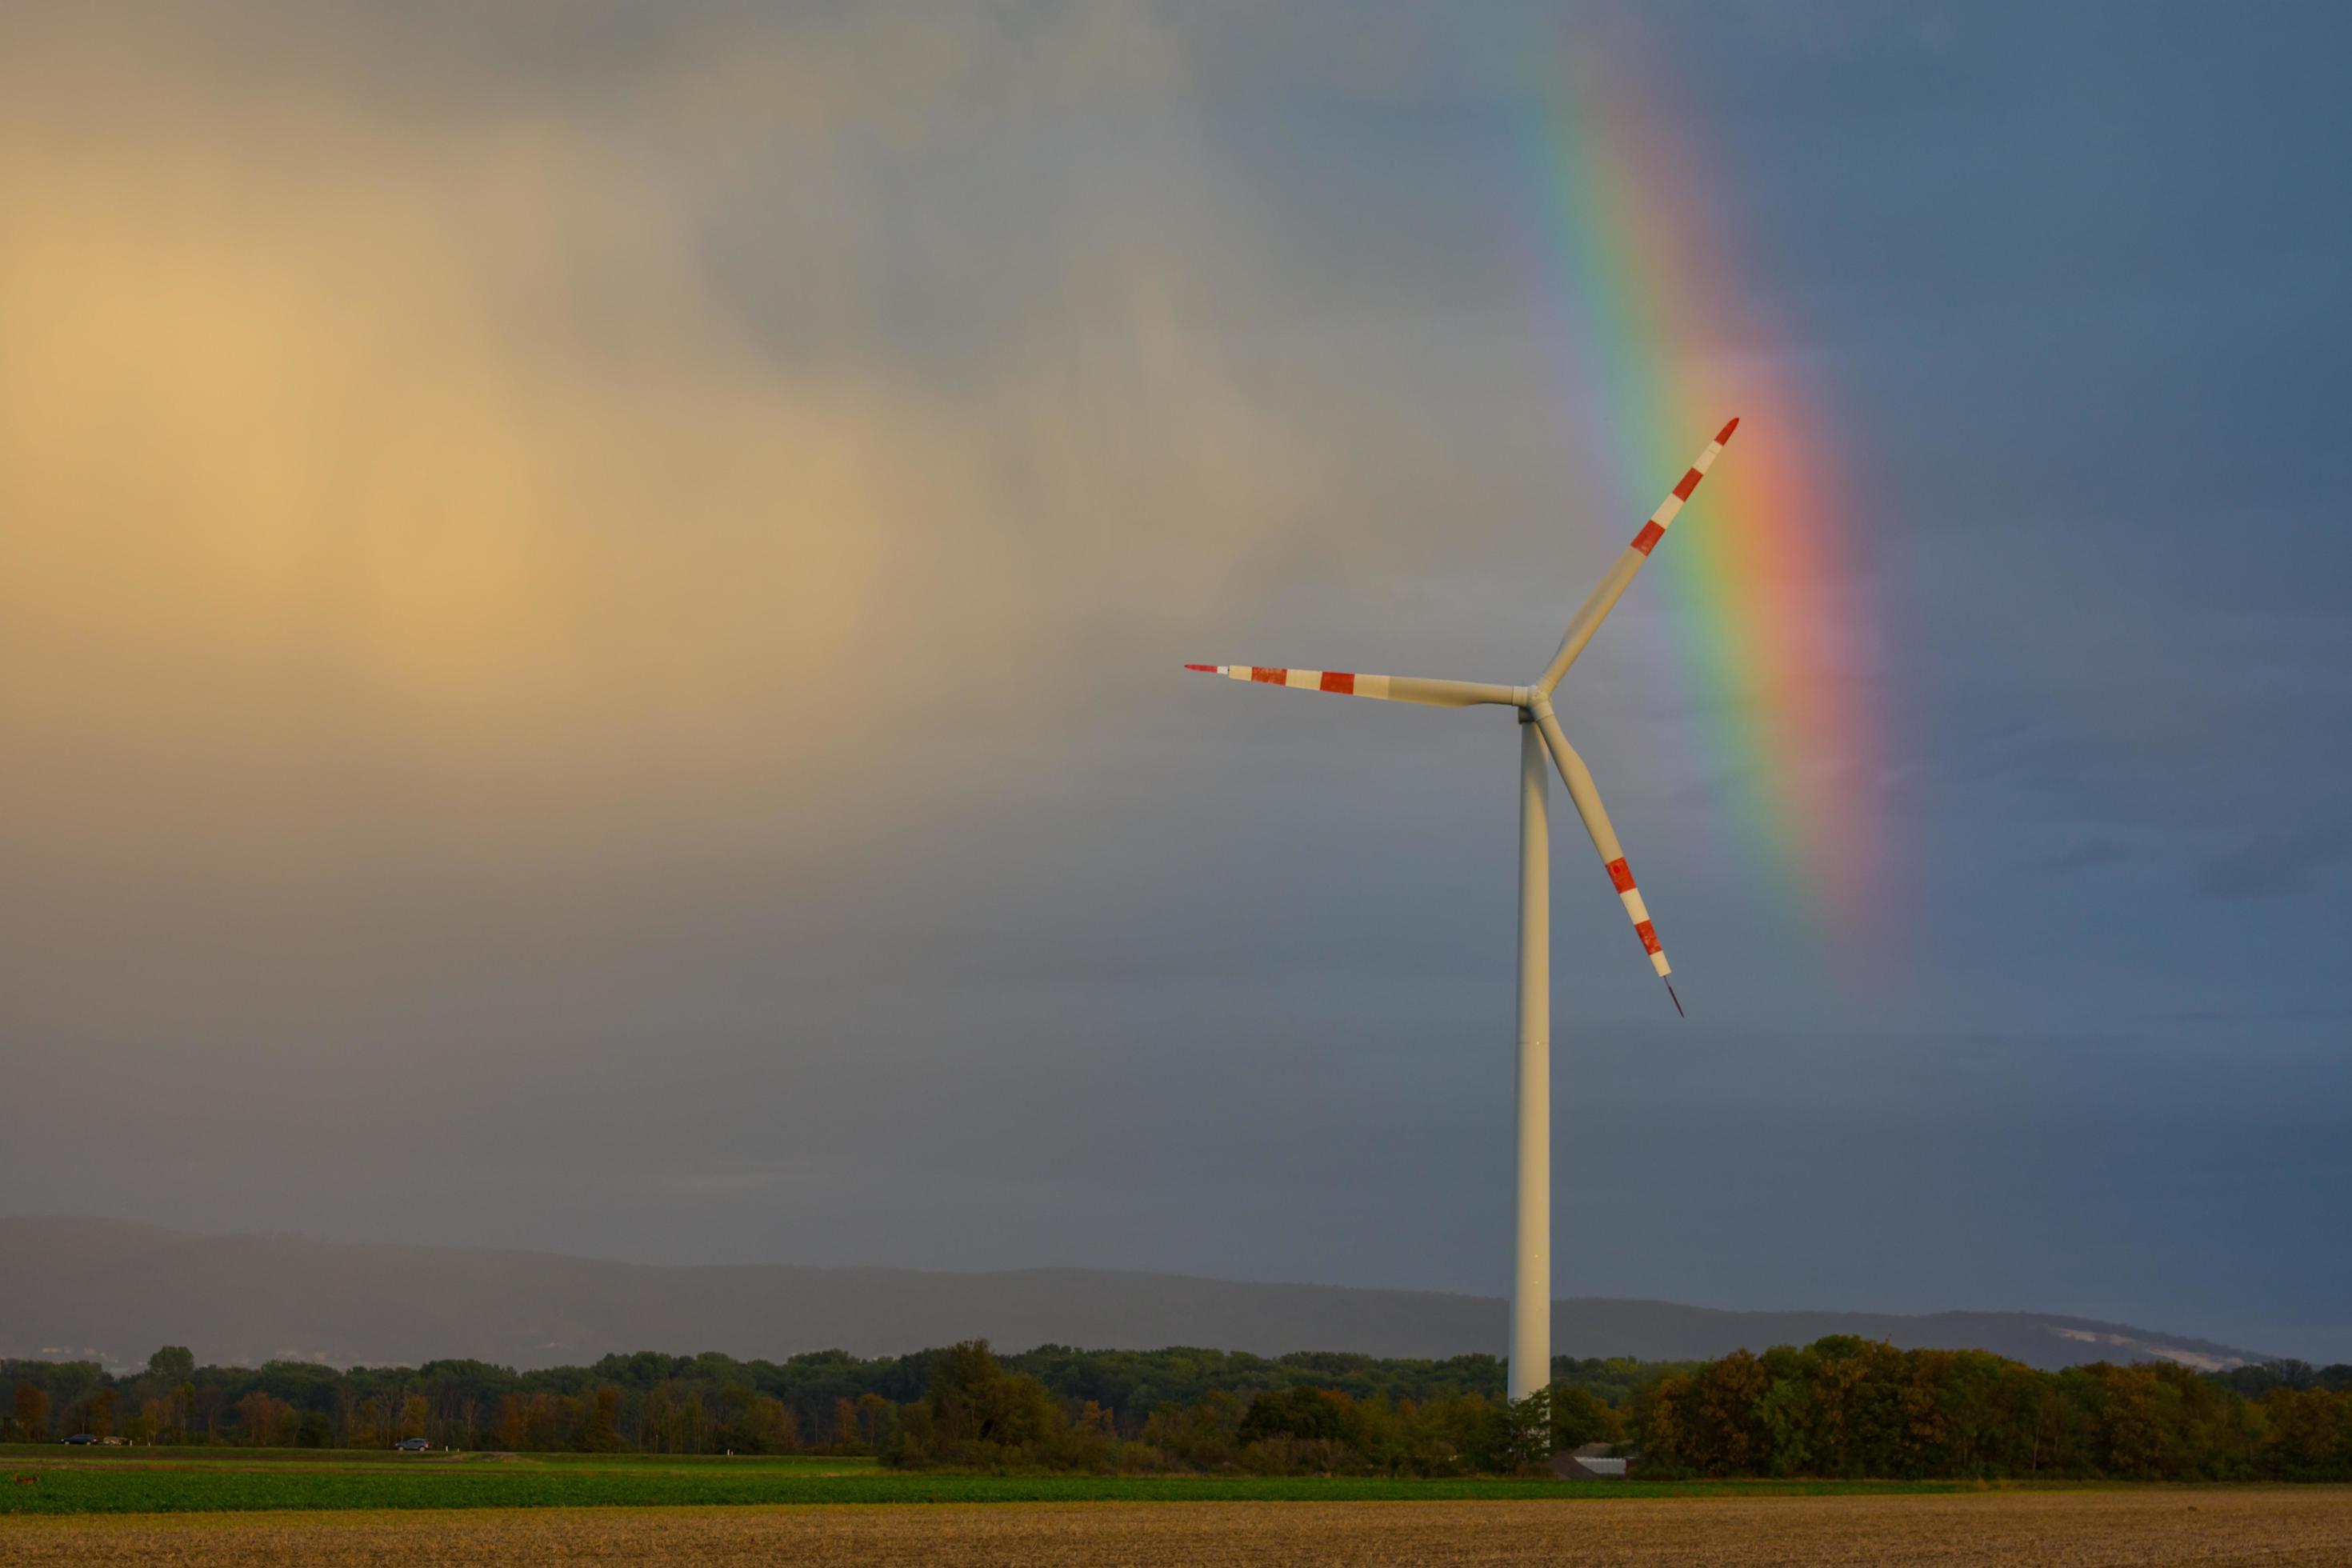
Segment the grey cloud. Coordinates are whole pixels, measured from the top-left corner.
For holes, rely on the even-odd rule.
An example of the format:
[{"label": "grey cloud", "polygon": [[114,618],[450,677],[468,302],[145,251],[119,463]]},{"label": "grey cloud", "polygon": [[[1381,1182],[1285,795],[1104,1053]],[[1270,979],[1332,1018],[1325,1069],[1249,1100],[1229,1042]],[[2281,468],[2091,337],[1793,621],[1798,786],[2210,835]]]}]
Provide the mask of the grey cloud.
[{"label": "grey cloud", "polygon": [[2352,858],[2352,821],[2335,821],[2298,828],[2261,832],[2239,847],[2209,860],[2198,869],[2195,884],[2200,894],[2214,899],[2259,899],[2288,897],[2305,893],[2321,884],[2329,869]]},{"label": "grey cloud", "polygon": [[2131,852],[2123,844],[2110,840],[2094,840],[2074,845],[2028,862],[2025,869],[2043,876],[2060,876],[2115,865],[2127,858]]}]

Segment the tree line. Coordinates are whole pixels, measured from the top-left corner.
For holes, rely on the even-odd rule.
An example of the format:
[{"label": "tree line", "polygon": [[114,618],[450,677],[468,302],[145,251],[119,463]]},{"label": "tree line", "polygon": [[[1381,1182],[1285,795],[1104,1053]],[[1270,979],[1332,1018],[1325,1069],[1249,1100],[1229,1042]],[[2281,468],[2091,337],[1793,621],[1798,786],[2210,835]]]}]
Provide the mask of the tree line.
[{"label": "tree line", "polygon": [[901,1467],[1215,1473],[1504,1474],[1539,1468],[1555,1451],[1597,1441],[1633,1454],[1643,1475],[2030,1479],[2352,1479],[2352,1367],[2271,1363],[2210,1374],[2169,1363],[2093,1364],[2049,1373],[1981,1352],[1912,1351],[1843,1336],[1694,1363],[1559,1357],[1550,1390],[1515,1404],[1504,1398],[1505,1364],[1487,1355],[1424,1361],[1315,1352],[1275,1358],[1213,1351],[1084,1352],[1054,1345],[1000,1358],[982,1341],[886,1359],[823,1352],[778,1362],[645,1352],[528,1373],[470,1360],[342,1370],[300,1362],[200,1368],[185,1347],[164,1347],[139,1372],[115,1374],[88,1362],[0,1361],[0,1384],[14,1384],[0,1434],[21,1442],[82,1434],[142,1443],[370,1448],[420,1436],[437,1447],[673,1454],[864,1453]]}]

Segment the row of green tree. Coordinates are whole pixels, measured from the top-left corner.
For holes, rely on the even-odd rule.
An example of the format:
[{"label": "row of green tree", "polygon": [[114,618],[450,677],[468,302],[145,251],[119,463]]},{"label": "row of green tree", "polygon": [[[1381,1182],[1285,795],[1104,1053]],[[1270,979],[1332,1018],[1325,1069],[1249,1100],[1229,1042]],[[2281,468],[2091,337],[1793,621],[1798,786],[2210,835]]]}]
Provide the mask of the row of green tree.
[{"label": "row of green tree", "polygon": [[2048,1373],[1980,1352],[1902,1351],[1882,1342],[1836,1337],[1701,1363],[1559,1359],[1551,1390],[1517,1405],[1505,1400],[1503,1363],[1486,1355],[1432,1362],[1318,1352],[1275,1358],[1200,1350],[1088,1352],[1052,1346],[1000,1359],[982,1342],[871,1361],[833,1351],[773,1362],[644,1353],[527,1373],[473,1361],[341,1371],[302,1362],[200,1369],[184,1347],[165,1347],[141,1372],[111,1375],[92,1363],[0,1362],[0,1379],[15,1384],[5,1436],[30,1441],[83,1432],[136,1442],[368,1447],[421,1436],[437,1447],[523,1450],[875,1454],[895,1466],[1149,1472],[1473,1474],[1530,1470],[1557,1450],[1601,1441],[1633,1452],[1644,1475],[2352,1479],[2352,1367],[2271,1363],[2208,1375],[2168,1363],[2094,1364]]},{"label": "row of green tree", "polygon": [[2352,1479],[2352,1366],[2316,1372],[2292,1363],[2212,1377],[2170,1363],[2084,1365],[2048,1373],[1982,1352],[1909,1351],[1850,1337],[1832,1337],[1802,1349],[1778,1347],[1758,1357],[1744,1351],[1658,1380],[1637,1395],[1630,1415],[1640,1435],[1644,1472],[1729,1476],[2087,1478],[2184,1480]]},{"label": "row of green tree", "polygon": [[[16,1384],[16,1404],[5,1435],[19,1438],[83,1432],[139,1442],[370,1447],[421,1436],[438,1447],[470,1448],[620,1448],[658,1452],[876,1451],[897,1412],[922,1399],[947,1349],[867,1360],[833,1350],[772,1361],[643,1353],[607,1356],[592,1365],[520,1371],[471,1360],[343,1371],[303,1361],[199,1368],[184,1348],[166,1347],[141,1372],[114,1375],[91,1362],[0,1361],[0,1386]],[[1075,1413],[1092,1403],[1130,1437],[1156,1410],[1305,1387],[1328,1389],[1357,1401],[1426,1401],[1459,1395],[1498,1401],[1505,1384],[1504,1363],[1488,1354],[1430,1361],[1311,1352],[1276,1358],[1186,1347],[1150,1352],[1082,1352],[1050,1344],[1003,1360]],[[1559,1358],[1554,1373],[1614,1405],[1677,1363]]]},{"label": "row of green tree", "polygon": [[2050,1373],[1982,1352],[1912,1351],[1844,1336],[1691,1365],[1651,1368],[1614,1402],[1569,1379],[1517,1405],[1492,1394],[1367,1399],[1306,1384],[1243,1399],[1216,1391],[1193,1405],[1161,1405],[1129,1432],[1104,1407],[1056,1399],[1042,1382],[991,1357],[983,1345],[960,1346],[936,1362],[926,1395],[904,1407],[880,1449],[886,1460],[909,1466],[1445,1475],[1535,1470],[1556,1452],[1595,1441],[1633,1449],[1644,1476],[2352,1480],[2352,1365],[2315,1371],[2289,1363],[2210,1377],[2174,1363],[2093,1364]]}]

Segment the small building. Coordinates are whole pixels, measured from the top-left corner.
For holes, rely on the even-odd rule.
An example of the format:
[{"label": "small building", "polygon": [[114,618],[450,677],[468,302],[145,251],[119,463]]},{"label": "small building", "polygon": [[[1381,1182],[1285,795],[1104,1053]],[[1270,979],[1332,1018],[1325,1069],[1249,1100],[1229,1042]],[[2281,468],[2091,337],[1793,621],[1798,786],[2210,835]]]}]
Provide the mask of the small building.
[{"label": "small building", "polygon": [[1612,1457],[1612,1445],[1596,1442],[1554,1455],[1552,1465],[1554,1475],[1564,1479],[1625,1479],[1629,1476],[1632,1461],[1629,1457]]}]

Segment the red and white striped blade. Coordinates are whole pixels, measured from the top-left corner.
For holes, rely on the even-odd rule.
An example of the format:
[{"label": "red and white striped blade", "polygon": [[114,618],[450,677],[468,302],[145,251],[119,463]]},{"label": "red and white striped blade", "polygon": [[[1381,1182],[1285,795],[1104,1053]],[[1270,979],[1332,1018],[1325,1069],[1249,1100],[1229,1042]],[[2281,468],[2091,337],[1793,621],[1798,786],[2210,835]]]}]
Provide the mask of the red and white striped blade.
[{"label": "red and white striped blade", "polygon": [[1187,670],[1222,675],[1234,680],[1307,690],[1316,690],[1433,706],[1459,707],[1481,704],[1517,705],[1522,694],[1513,688],[1490,684],[1347,672],[1255,666],[1185,664]]},{"label": "red and white striped blade", "polygon": [[1670,979],[1671,970],[1645,903],[1602,805],[1589,770],[1570,745],[1548,703],[1538,703],[1537,723],[1571,799],[1602,861],[1604,869],[1628,916],[1655,973],[1664,982],[1679,1016],[1683,1012]]},{"label": "red and white striped blade", "polygon": [[1728,421],[1699,454],[1684,475],[1643,524],[1572,619],[1560,646],[1536,688],[1548,694],[1576,659],[1696,489],[1741,422],[1736,417]]}]

